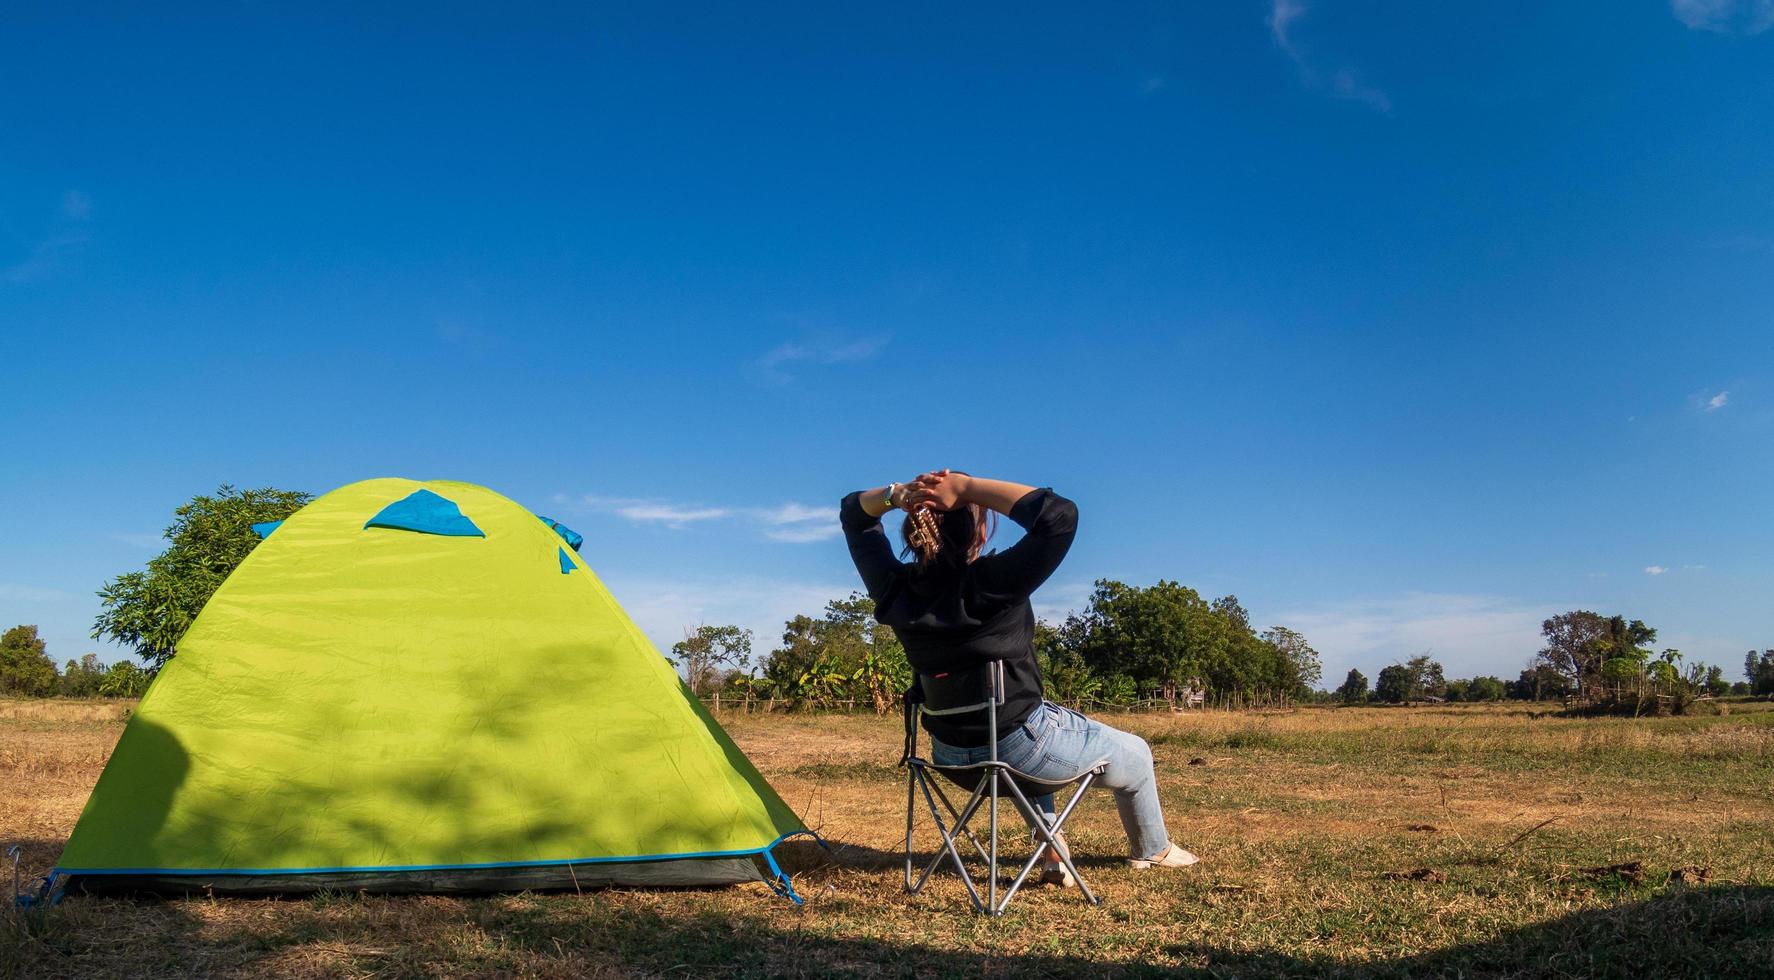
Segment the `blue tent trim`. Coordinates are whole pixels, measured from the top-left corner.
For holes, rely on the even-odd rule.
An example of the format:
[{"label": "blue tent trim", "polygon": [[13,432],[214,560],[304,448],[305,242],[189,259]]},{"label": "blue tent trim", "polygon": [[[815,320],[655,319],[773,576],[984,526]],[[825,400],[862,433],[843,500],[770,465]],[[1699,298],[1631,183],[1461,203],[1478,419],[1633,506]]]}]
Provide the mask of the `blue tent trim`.
[{"label": "blue tent trim", "polygon": [[540,520],[556,532],[575,552],[579,552],[584,540],[582,535],[561,523],[545,516],[537,515]]},{"label": "blue tent trim", "polygon": [[568,574],[574,570],[573,562],[564,548],[557,549],[560,566],[560,570],[562,574]]},{"label": "blue tent trim", "polygon": [[376,527],[404,530],[444,536],[486,536],[482,530],[462,514],[457,504],[426,489],[421,489],[385,507],[364,525],[365,529]]},{"label": "blue tent trim", "polygon": [[546,867],[579,864],[650,862],[692,858],[713,858],[755,856],[764,860],[777,879],[770,886],[780,894],[798,905],[803,901],[793,890],[790,876],[784,873],[775,860],[772,850],[785,840],[800,836],[811,836],[824,847],[824,841],[811,829],[784,833],[762,848],[727,851],[711,851],[608,857],[457,864],[283,868],[227,869],[151,868],[54,868],[50,877],[83,875],[254,876],[364,872],[398,872]]},{"label": "blue tent trim", "polygon": [[278,521],[256,523],[252,525],[253,531],[262,539],[269,537],[271,533],[278,529],[284,521],[279,519]]}]

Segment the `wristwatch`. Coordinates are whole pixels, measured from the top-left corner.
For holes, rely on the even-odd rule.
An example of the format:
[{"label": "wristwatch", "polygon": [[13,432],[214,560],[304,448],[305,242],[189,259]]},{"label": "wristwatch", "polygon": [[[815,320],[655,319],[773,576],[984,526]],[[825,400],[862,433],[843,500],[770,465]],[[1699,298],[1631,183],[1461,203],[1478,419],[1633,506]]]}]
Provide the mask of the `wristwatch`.
[{"label": "wristwatch", "polygon": [[893,496],[899,485],[898,483],[890,483],[887,487],[886,492],[882,501],[885,508],[890,510],[894,508],[894,503]]}]

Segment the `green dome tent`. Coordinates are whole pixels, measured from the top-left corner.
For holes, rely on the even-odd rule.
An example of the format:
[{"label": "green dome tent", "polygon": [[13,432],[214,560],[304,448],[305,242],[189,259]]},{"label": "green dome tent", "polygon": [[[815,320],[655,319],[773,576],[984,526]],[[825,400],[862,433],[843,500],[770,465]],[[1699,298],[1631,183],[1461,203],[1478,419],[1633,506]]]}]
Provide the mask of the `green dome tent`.
[{"label": "green dome tent", "polygon": [[807,830],[653,648],[579,556],[561,545],[577,536],[485,488],[464,483],[376,478],[325,494],[274,528],[210,599],[131,718],[71,835],[48,890],[185,889],[243,893],[335,888],[399,891],[505,890],[614,884],[699,885],[761,880],[794,898],[770,851],[778,842]]}]

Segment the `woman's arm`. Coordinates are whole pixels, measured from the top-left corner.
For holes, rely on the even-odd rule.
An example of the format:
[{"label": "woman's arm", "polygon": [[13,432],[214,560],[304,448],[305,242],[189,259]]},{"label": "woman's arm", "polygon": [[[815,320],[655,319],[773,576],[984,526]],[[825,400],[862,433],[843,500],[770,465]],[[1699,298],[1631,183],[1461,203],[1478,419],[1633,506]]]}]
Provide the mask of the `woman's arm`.
[{"label": "woman's arm", "polygon": [[[914,492],[914,486],[902,484],[891,485],[853,492],[845,496],[840,504],[840,520],[853,561],[869,595],[878,602],[883,600],[901,568],[879,518],[890,509],[907,507]],[[892,503],[888,503],[890,487]]]},{"label": "woman's arm", "polygon": [[1053,573],[1068,552],[1076,533],[1077,509],[1073,503],[1048,489],[1038,489],[1012,482],[969,476],[946,470],[920,475],[913,502],[925,499],[938,508],[946,509],[964,504],[979,504],[1002,514],[1025,529],[1023,538],[1004,552],[980,557],[973,566],[976,584],[981,595],[1008,601],[1027,597]]},{"label": "woman's arm", "polygon": [[[858,491],[861,508],[869,517],[878,518],[894,508],[904,508],[907,504],[908,496],[914,489],[913,485],[897,483],[865,490]],[[887,501],[891,487],[892,503]]]},{"label": "woman's arm", "polygon": [[1016,503],[1037,488],[1013,482],[972,476],[945,469],[919,476],[915,496],[927,499],[939,509],[948,510],[962,504],[979,504],[1008,517]]}]

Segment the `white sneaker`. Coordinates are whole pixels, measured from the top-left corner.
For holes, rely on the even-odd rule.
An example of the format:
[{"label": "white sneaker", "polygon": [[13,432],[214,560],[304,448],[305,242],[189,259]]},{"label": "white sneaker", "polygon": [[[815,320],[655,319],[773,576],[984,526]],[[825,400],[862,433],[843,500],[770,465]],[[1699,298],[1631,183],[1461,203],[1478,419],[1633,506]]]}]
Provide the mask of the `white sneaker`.
[{"label": "white sneaker", "polygon": [[1043,857],[1047,859],[1040,876],[1040,883],[1056,885],[1063,888],[1076,887],[1076,880],[1067,865],[1053,858],[1051,854],[1045,852],[1056,849],[1068,859],[1071,856],[1063,835],[1056,835],[1057,848],[1044,847]]},{"label": "white sneaker", "polygon": [[1170,842],[1165,850],[1148,859],[1129,859],[1129,866],[1135,870],[1145,870],[1157,867],[1174,868],[1186,867],[1198,863],[1201,859],[1194,854]]}]

